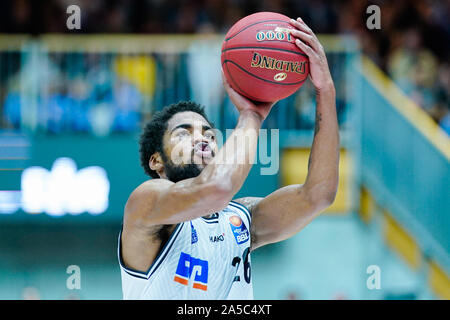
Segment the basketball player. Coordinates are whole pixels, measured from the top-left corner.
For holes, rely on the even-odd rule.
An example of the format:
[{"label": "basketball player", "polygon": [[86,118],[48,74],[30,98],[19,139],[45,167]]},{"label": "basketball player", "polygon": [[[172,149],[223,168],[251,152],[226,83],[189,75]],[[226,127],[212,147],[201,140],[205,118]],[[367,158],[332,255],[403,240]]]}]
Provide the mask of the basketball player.
[{"label": "basketball player", "polygon": [[[308,26],[300,18],[290,22],[297,29],[291,33],[296,39],[296,45],[308,55],[310,63],[310,78],[316,90],[317,102],[315,133],[310,156],[307,179],[303,185],[291,185],[278,189],[264,198],[249,197],[232,200],[246,179],[256,152],[258,131],[274,103],[255,104],[233,90],[224,79],[224,86],[232,102],[240,113],[236,128],[219,151],[213,127],[206,118],[202,108],[191,102],[182,102],[167,107],[155,115],[145,128],[140,141],[141,162],[146,171],[153,179],[144,182],[133,191],[126,203],[122,230],[119,236],[118,252],[121,270],[123,294],[123,299],[253,299],[250,252],[264,245],[284,240],[296,234],[334,201],[338,183],[339,135],[335,104],[335,90],[324,51],[317,38]],[[238,136],[247,139],[248,144],[235,142]],[[173,152],[180,147],[185,152]],[[246,161],[236,161],[242,156]]]}]

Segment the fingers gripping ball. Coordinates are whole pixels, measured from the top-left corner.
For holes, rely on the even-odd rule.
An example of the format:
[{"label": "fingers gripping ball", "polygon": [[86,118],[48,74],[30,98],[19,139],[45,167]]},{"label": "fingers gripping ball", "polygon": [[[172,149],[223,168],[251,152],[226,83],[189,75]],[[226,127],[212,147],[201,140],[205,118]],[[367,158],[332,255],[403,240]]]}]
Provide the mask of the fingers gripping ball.
[{"label": "fingers gripping ball", "polygon": [[300,88],[307,78],[309,71],[309,61],[307,55],[295,45],[295,39],[289,31],[295,28],[289,23],[290,18],[281,14],[269,12],[260,12],[248,16],[238,21],[227,33],[222,48],[221,61],[223,71],[228,82],[234,90],[250,99],[263,102],[272,102],[288,97]]}]

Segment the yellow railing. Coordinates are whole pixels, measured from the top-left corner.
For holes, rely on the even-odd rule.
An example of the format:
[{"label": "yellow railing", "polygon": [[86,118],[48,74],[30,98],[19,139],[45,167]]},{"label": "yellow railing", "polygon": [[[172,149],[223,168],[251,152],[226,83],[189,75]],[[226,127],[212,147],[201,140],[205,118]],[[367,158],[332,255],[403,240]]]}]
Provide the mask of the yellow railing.
[{"label": "yellow railing", "polygon": [[362,60],[362,71],[365,77],[378,92],[404,117],[420,132],[450,161],[450,138],[430,116],[412,100],[403,93],[394,82],[377,67],[370,59],[363,57]]},{"label": "yellow railing", "polygon": [[[150,52],[161,53],[182,52],[189,48],[192,43],[196,41],[206,40],[214,42],[221,42],[225,39],[225,34],[190,34],[186,35],[164,34],[153,34],[149,35],[133,34],[94,34],[90,35],[78,34],[45,34],[35,37],[24,34],[16,35],[0,34],[0,50],[11,49],[20,49],[20,46],[31,40],[38,40],[44,44],[48,50],[56,52],[85,52],[90,53],[115,52],[119,53],[123,52],[130,53]],[[352,36],[322,35],[317,36],[327,52],[343,52],[357,49],[357,44]]]}]

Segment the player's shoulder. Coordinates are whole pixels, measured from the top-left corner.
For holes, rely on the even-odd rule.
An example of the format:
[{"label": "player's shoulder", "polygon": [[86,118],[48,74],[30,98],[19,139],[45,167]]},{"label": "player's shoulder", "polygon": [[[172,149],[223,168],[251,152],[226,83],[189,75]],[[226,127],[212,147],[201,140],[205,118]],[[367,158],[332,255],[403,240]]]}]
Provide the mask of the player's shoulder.
[{"label": "player's shoulder", "polygon": [[259,202],[260,201],[264,198],[261,197],[241,197],[243,198],[234,199],[229,203],[232,204],[242,207],[246,210],[251,214],[253,214],[252,213]]},{"label": "player's shoulder", "polygon": [[150,179],[145,181],[135,188],[131,194],[132,195],[136,193],[139,193],[143,191],[152,190],[158,191],[165,187],[169,187],[175,183],[167,179],[160,178],[156,178],[154,179]]},{"label": "player's shoulder", "polygon": [[128,216],[136,218],[143,214],[151,207],[153,202],[157,199],[158,195],[174,183],[166,179],[151,179],[142,183],[132,191],[128,198],[124,208],[124,216],[126,220]]},{"label": "player's shoulder", "polygon": [[132,202],[140,198],[144,197],[147,199],[153,195],[157,195],[158,193],[163,191],[167,188],[174,184],[170,180],[158,178],[160,179],[150,179],[142,183],[132,191],[128,199],[127,203]]}]

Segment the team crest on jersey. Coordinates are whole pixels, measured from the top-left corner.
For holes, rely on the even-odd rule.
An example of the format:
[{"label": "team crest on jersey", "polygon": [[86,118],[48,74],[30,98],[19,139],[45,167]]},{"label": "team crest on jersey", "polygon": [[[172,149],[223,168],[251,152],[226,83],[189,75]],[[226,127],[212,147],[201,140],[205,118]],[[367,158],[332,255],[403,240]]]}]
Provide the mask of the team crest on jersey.
[{"label": "team crest on jersey", "polygon": [[241,244],[246,242],[248,241],[250,237],[249,232],[246,227],[242,220],[239,216],[233,215],[229,217],[230,226],[232,230],[232,232],[236,240],[237,244]]},{"label": "team crest on jersey", "polygon": [[198,238],[196,230],[193,225],[191,221],[190,223],[191,227],[191,244],[196,244],[194,243],[198,242]]}]

